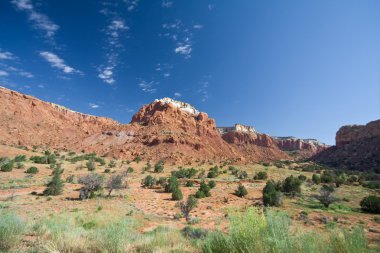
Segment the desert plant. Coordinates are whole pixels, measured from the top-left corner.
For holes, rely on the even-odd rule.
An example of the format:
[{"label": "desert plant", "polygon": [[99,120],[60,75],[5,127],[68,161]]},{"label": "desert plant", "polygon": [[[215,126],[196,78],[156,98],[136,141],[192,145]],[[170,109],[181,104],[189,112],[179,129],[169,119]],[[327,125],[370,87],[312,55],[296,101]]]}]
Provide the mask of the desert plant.
[{"label": "desert plant", "polygon": [[82,183],[82,188],[80,189],[80,193],[79,197],[81,200],[86,199],[92,198],[95,196],[95,192],[101,189],[102,189],[103,185],[104,178],[96,173],[92,173],[85,176],[80,177],[78,181],[81,185]]},{"label": "desert plant", "polygon": [[96,165],[94,159],[90,159],[86,164],[86,166],[89,172],[90,171],[95,171],[96,167]]},{"label": "desert plant", "polygon": [[17,169],[24,169],[25,167],[25,165],[23,163],[19,162],[17,162],[15,166]]},{"label": "desert plant", "polygon": [[214,178],[218,177],[219,173],[219,169],[218,166],[215,166],[211,168],[210,169],[207,175],[208,178]]},{"label": "desert plant", "polygon": [[198,202],[196,198],[192,195],[190,195],[186,201],[186,202],[183,201],[179,204],[181,212],[186,219],[186,221],[189,221],[190,217],[190,212],[197,206],[197,202]]},{"label": "desert plant", "polygon": [[154,171],[155,173],[159,173],[163,172],[164,168],[164,161],[161,160],[159,161],[156,163],[155,163],[154,167]]},{"label": "desert plant", "polygon": [[277,190],[275,184],[274,185],[273,181],[270,180],[268,181],[267,181],[266,185],[263,190],[263,200],[264,206],[279,206],[282,204],[281,193]]},{"label": "desert plant", "polygon": [[282,187],[282,191],[287,194],[291,197],[295,197],[296,194],[300,194],[301,192],[301,181],[297,178],[296,178],[292,175],[291,175],[284,180]]},{"label": "desert plant", "polygon": [[247,195],[248,193],[248,192],[244,185],[240,184],[239,183],[238,187],[235,192],[235,195],[239,197],[243,197]]},{"label": "desert plant", "polygon": [[124,175],[122,174],[118,175],[112,175],[106,183],[106,187],[108,190],[108,197],[110,196],[113,190],[121,189],[125,187],[124,183],[123,185]]},{"label": "desert plant", "polygon": [[168,180],[167,184],[165,186],[165,192],[169,193],[173,193],[173,191],[179,188],[179,184],[178,180],[175,176],[171,176]]},{"label": "desert plant", "polygon": [[22,235],[25,230],[25,223],[18,217],[13,214],[9,213],[4,213],[0,211],[0,251],[3,252],[10,252],[11,249],[19,244],[22,238]]},{"label": "desert plant", "polygon": [[128,167],[127,169],[127,173],[133,173],[134,171],[135,170],[131,167]]},{"label": "desert plant", "polygon": [[198,171],[196,169],[192,168],[184,169],[186,168],[179,168],[179,170],[177,171],[172,171],[171,173],[172,175],[177,177],[178,178],[187,178],[189,179],[194,177]]},{"label": "desert plant", "polygon": [[301,174],[301,175],[298,176],[298,179],[302,182],[306,181],[307,177],[306,176]]},{"label": "desert plant", "polygon": [[237,177],[240,179],[244,179],[248,178],[248,173],[245,171],[240,171],[237,173]]},{"label": "desert plant", "polygon": [[200,187],[196,193],[195,196],[197,198],[203,198],[211,196],[210,190],[211,190],[208,184],[206,184],[203,180],[200,185]]},{"label": "desert plant", "polygon": [[63,169],[60,168],[60,166],[55,166],[55,167],[52,174],[52,180],[47,184],[47,188],[44,190],[43,194],[48,196],[52,195],[54,196],[62,194],[63,190],[64,184],[63,180],[61,178],[62,172],[63,174]]},{"label": "desert plant", "polygon": [[320,195],[316,197],[326,208],[330,207],[328,206],[337,200],[336,199],[332,194],[334,190],[334,189],[325,185],[323,185],[320,190]]},{"label": "desert plant", "polygon": [[189,187],[193,187],[194,186],[194,182],[189,180],[187,182],[186,180],[186,185],[184,186]]},{"label": "desert plant", "polygon": [[18,155],[12,160],[15,162],[25,162],[26,160],[26,155]]},{"label": "desert plant", "polygon": [[362,199],[362,200],[360,203],[360,205],[363,211],[369,212],[371,213],[380,214],[380,197],[374,195],[370,195]]},{"label": "desert plant", "polygon": [[142,158],[140,156],[136,156],[133,161],[136,161],[134,162],[138,163],[142,161]]},{"label": "desert plant", "polygon": [[14,165],[13,161],[8,161],[10,162],[5,163],[2,165],[1,166],[0,170],[3,172],[9,172],[13,170]]},{"label": "desert plant", "polygon": [[177,200],[175,201],[181,200],[183,199],[183,195],[181,190],[178,188],[177,188],[173,190],[172,193],[172,200]]},{"label": "desert plant", "polygon": [[313,174],[312,176],[312,180],[314,184],[318,184],[317,185],[321,183],[321,179],[319,175],[317,174]]},{"label": "desert plant", "polygon": [[263,171],[258,172],[254,177],[254,180],[266,180],[268,177],[267,172]]},{"label": "desert plant", "polygon": [[216,186],[216,182],[214,180],[210,180],[208,183],[209,188],[212,189]]},{"label": "desert plant", "polygon": [[39,171],[37,167],[31,166],[33,167],[28,168],[25,172],[29,174],[37,174]]},{"label": "desert plant", "polygon": [[142,186],[146,188],[153,188],[156,182],[156,179],[150,175],[149,175],[145,177],[142,182]]}]

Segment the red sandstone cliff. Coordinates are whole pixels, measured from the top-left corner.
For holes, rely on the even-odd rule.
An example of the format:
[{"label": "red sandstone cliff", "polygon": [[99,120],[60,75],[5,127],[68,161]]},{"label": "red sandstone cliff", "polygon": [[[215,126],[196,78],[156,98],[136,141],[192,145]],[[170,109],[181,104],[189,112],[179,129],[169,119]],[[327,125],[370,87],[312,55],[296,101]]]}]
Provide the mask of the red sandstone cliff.
[{"label": "red sandstone cliff", "polygon": [[372,170],[380,171],[380,120],[376,120],[362,126],[358,125],[344,126],[339,129],[336,135],[336,146],[331,147],[313,157],[315,161],[335,167],[339,167],[344,169],[359,170],[363,171]]}]

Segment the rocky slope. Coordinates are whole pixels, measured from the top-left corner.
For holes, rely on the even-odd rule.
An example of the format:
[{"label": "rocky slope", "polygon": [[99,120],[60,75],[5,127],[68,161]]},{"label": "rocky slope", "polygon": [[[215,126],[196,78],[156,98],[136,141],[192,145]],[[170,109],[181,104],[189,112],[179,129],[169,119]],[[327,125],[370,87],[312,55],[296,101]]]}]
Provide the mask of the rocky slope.
[{"label": "rocky slope", "polygon": [[275,137],[273,138],[275,143],[281,150],[286,151],[290,151],[296,156],[300,158],[308,158],[315,155],[328,148],[329,146],[314,139],[301,139],[294,137]]},{"label": "rocky slope", "polygon": [[[54,104],[48,103],[32,97],[4,88],[0,88],[0,142],[4,144],[21,145],[30,147],[36,146],[87,152],[95,152],[100,155],[104,155],[128,159],[132,159],[139,155],[144,159],[178,161],[185,163],[192,161],[211,160],[218,161],[230,159],[243,162],[252,161],[263,161],[289,158],[286,154],[270,143],[271,139],[267,136],[261,135],[237,138],[248,138],[247,142],[254,144],[248,148],[244,148],[239,144],[226,142],[221,136],[213,119],[209,118],[206,113],[200,112],[190,105],[185,103],[165,98],[144,106],[133,116],[130,124],[121,124],[111,119],[82,114]],[[252,134],[252,130],[242,128],[238,135]]]},{"label": "rocky slope", "polygon": [[331,147],[313,157],[313,160],[332,166],[346,169],[366,171],[369,170],[375,170],[380,171],[380,120],[376,120],[364,125],[356,125],[344,126],[339,129],[336,135],[336,146]]}]

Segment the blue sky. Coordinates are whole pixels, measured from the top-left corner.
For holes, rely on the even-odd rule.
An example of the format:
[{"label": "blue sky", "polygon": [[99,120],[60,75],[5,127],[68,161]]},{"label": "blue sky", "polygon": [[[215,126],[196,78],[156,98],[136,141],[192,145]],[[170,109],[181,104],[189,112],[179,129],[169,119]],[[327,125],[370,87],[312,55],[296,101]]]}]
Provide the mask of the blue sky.
[{"label": "blue sky", "polygon": [[0,6],[0,85],[36,96],[41,99],[60,104],[80,112],[113,118],[127,124],[133,115],[142,105],[162,97],[171,97],[188,102],[213,117],[219,126],[227,126],[240,123],[254,126],[258,131],[277,136],[295,136],[303,138],[315,138],[330,144],[334,143],[335,133],[340,126],[347,124],[362,124],[380,117],[380,1],[321,0],[315,1],[191,0],[114,0],[104,1],[84,0],[76,1],[2,0]]}]

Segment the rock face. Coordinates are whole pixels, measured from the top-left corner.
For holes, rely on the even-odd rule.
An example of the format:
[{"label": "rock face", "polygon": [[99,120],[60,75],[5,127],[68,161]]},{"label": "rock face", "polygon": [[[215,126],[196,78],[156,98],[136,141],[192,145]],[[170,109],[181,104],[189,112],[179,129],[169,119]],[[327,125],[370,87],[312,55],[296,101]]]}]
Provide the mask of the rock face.
[{"label": "rock face", "polygon": [[[65,150],[89,152],[96,152],[97,154],[126,159],[132,159],[139,155],[144,159],[158,160],[164,159],[169,161],[187,163],[193,161],[210,160],[219,161],[232,159],[240,162],[273,160],[287,158],[287,155],[272,144],[270,137],[264,135],[256,134],[253,128],[236,125],[240,133],[232,138],[230,143],[225,141],[221,136],[213,119],[209,118],[207,114],[197,110],[189,104],[167,98],[156,100],[152,103],[144,106],[135,114],[129,124],[121,124],[111,119],[82,114],[54,104],[45,102],[35,98],[4,88],[0,88],[0,142],[4,144],[21,145],[30,147],[35,146]],[[250,143],[252,146],[243,147],[239,143]]]},{"label": "rock face", "polygon": [[368,124],[364,125],[350,125],[341,127],[338,131],[336,135],[336,146],[338,147],[342,147],[348,144],[365,139],[371,138],[380,137],[380,120],[376,120],[376,121],[369,122]]},{"label": "rock face", "polygon": [[380,171],[380,119],[361,126],[359,125],[344,126],[339,129],[336,135],[336,146],[331,147],[313,157],[312,159],[318,162],[343,169],[347,169],[364,171],[373,170]]},{"label": "rock face", "polygon": [[303,158],[307,158],[317,154],[322,151],[328,148],[329,146],[314,139],[301,139],[293,137],[274,137],[274,141],[279,148],[284,151],[293,151],[298,153],[296,154]]}]

